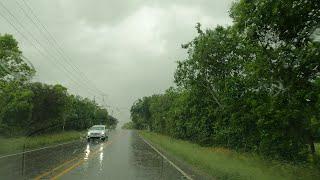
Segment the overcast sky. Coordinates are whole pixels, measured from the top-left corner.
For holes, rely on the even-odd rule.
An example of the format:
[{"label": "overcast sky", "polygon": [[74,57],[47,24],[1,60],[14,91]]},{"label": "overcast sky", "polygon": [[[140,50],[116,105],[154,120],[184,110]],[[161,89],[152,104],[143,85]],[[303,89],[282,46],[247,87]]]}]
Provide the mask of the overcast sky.
[{"label": "overcast sky", "polygon": [[[38,72],[35,80],[52,84],[59,83],[69,88],[71,93],[91,98],[96,94],[96,100],[102,105],[102,97],[87,86],[91,86],[80,74],[69,75],[77,68],[82,72],[102,91],[107,94],[104,102],[109,105],[122,108],[118,110],[113,108],[113,115],[123,122],[128,121],[130,116],[128,110],[136,99],[156,93],[160,93],[169,87],[173,85],[173,76],[176,66],[176,61],[186,58],[186,51],[181,48],[181,44],[188,42],[196,35],[195,26],[197,22],[201,23],[203,28],[212,28],[219,24],[224,26],[232,23],[228,15],[232,0],[160,0],[156,1],[146,0],[25,0],[40,20],[44,24],[68,57],[69,65],[62,59],[53,47],[34,25],[28,16],[32,18],[32,14],[26,15],[30,11],[22,0],[0,0],[0,13],[7,17],[29,40],[25,39],[0,16],[0,34],[7,33],[14,34],[24,54],[32,63]],[[5,6],[14,16],[14,19],[1,4]],[[73,69],[69,64],[74,64]]]}]

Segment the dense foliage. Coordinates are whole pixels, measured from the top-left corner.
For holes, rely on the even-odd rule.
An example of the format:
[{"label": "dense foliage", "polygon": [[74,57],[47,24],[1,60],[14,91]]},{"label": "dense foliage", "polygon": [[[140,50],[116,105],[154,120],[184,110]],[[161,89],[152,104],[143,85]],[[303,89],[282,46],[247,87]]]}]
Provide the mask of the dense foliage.
[{"label": "dense foliage", "polygon": [[56,132],[67,130],[83,130],[95,124],[105,124],[110,128],[115,128],[118,122],[115,118],[109,115],[107,110],[99,106],[94,101],[69,94],[66,88],[60,85],[49,85],[42,83],[30,81],[35,72],[33,68],[24,61],[21,50],[19,50],[17,41],[10,35],[0,35],[0,135],[12,136],[15,135],[25,135],[29,136],[41,133]]},{"label": "dense foliage", "polygon": [[134,124],[131,120],[130,122],[128,122],[122,125],[124,126],[120,127],[123,129],[129,129],[127,130],[132,129],[134,129]]},{"label": "dense foliage", "polygon": [[320,123],[320,44],[316,35],[320,24],[320,1],[302,0],[285,0],[281,1],[271,0],[241,0],[233,4],[230,14],[234,21],[233,26],[223,27],[219,26],[213,29],[202,30],[199,23],[196,27],[199,35],[182,47],[188,50],[188,58],[179,62],[175,75],[176,89],[171,88],[163,94],[142,98],[135,102],[131,109],[131,117],[136,129],[148,129],[175,137],[193,141],[203,145],[210,145],[221,146],[238,150],[258,153],[268,157],[292,161],[304,161],[315,153],[314,142],[319,141]]}]

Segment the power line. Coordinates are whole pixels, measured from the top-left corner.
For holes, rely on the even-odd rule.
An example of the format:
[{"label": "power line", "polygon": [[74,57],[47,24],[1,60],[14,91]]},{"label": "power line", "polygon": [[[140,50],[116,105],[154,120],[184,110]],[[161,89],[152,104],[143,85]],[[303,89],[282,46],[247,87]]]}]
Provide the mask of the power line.
[{"label": "power line", "polygon": [[[47,54],[44,54],[26,35],[20,31],[18,27],[7,18],[4,14],[0,13],[0,16],[2,16],[15,30],[39,52],[42,56],[47,57]],[[18,24],[21,27],[26,31],[33,40],[37,42],[39,46],[43,48],[44,51],[47,51],[43,46],[33,35],[33,34],[28,31],[24,26],[10,11],[0,0],[0,6],[7,11],[7,12]],[[96,94],[88,90],[86,86],[84,86],[76,81],[74,79],[70,78],[75,85],[85,87],[86,91],[90,93],[91,94],[95,95]],[[67,71],[67,76],[69,71],[71,76],[71,74],[69,70],[64,67],[64,66],[60,64],[65,71]],[[55,59],[55,56],[54,56],[50,53],[49,55]],[[59,68],[59,66],[51,61],[53,64]]]},{"label": "power line", "polygon": [[[0,70],[2,70],[3,70],[4,74],[3,73],[4,77],[8,75],[10,75],[16,78],[17,79],[23,78],[22,77],[22,75],[17,72],[13,72],[10,68],[6,66],[6,64],[0,61]],[[25,57],[21,55],[22,60],[23,59],[24,60],[23,63],[26,63],[29,67],[30,65],[31,70],[35,70],[33,64]],[[9,51],[5,50],[4,52],[8,52],[13,54],[16,55],[18,54],[19,55],[17,52]],[[1,72],[3,71],[0,71]]]},{"label": "power line", "polygon": [[[29,38],[28,38],[22,33],[21,32],[12,22],[11,24],[11,21],[6,18],[1,12],[0,10],[0,16],[2,17],[15,29],[25,40],[29,41],[29,42],[42,56],[46,57],[45,53],[44,55],[42,51],[29,40]],[[54,65],[56,65],[55,63]]]},{"label": "power line", "polygon": [[[0,73],[4,72],[3,73],[4,77],[8,75],[10,75],[17,79],[21,79],[20,78],[21,75],[17,72],[15,72],[11,71],[8,67],[7,68],[5,64],[0,61]],[[25,61],[27,62],[27,63],[31,68],[31,69],[35,70],[35,69],[33,65],[30,60],[26,57],[22,55],[21,54],[21,58]],[[11,53],[16,54],[16,52],[8,51]],[[73,89],[75,88],[71,86],[72,90]],[[4,71],[1,71],[2,70]]]},{"label": "power line", "polygon": [[[48,31],[44,24],[42,24],[38,17],[35,14],[29,5],[23,0],[22,0],[27,7],[33,15],[36,20],[36,21],[29,15],[18,1],[16,1],[16,2],[20,9],[37,29],[48,42],[56,51],[63,59],[74,71],[79,73],[84,79],[81,80],[84,80],[90,83],[95,87],[94,83],[92,83],[78,67],[69,62],[70,58],[70,57],[63,55],[65,54],[63,50],[59,44],[55,39],[52,34]],[[5,15],[0,12],[0,14],[18,33],[38,51],[42,56],[47,57],[48,53],[53,59],[53,60],[56,59],[56,56],[50,53],[49,54],[48,51],[41,42],[39,42],[37,38],[35,38],[33,34],[29,32],[21,22],[16,18],[2,2],[0,2],[0,6],[6,10],[9,15],[17,22],[19,26],[23,28],[28,33],[32,40],[23,33],[20,30],[15,24],[14,21],[12,23]],[[67,73],[68,74],[73,75],[70,71],[63,66],[60,61],[51,61],[51,64],[52,63],[59,68],[57,64],[52,62],[58,62]],[[97,88],[95,88],[95,91],[102,96],[104,103],[104,98],[106,95],[105,93],[101,91]],[[113,106],[106,105],[106,107],[115,108],[119,113],[121,109],[124,110],[128,110],[128,108],[121,108]],[[78,82],[71,78],[70,79],[75,85],[84,87],[83,85],[78,83]],[[87,92],[88,92],[94,96],[97,94],[93,93],[87,89],[86,88]],[[42,31],[37,24],[37,22],[41,25],[42,29]],[[47,52],[46,54],[42,52],[40,48],[45,52]],[[31,41],[33,40],[35,41],[37,45],[35,45],[33,41]],[[55,47],[57,46],[58,48]]]},{"label": "power line", "polygon": [[[47,37],[45,32],[41,31],[41,29],[33,19],[29,15],[22,6],[17,0],[15,0],[16,3],[19,7],[22,12],[32,23],[45,38],[48,42],[51,45],[52,49],[56,50],[56,51],[58,54],[62,59],[65,62],[74,70],[76,69],[70,64],[68,60],[65,59],[65,57],[61,51],[62,51],[60,47],[60,52],[55,46],[54,41],[56,42],[54,38],[51,38],[51,40],[50,39],[50,33],[46,30],[48,32],[49,36],[49,38]],[[100,91],[93,88],[91,88],[91,86],[86,87],[94,91],[98,91],[96,92],[100,93],[102,92],[98,92]],[[33,13],[33,11],[32,10],[25,1],[24,2],[29,8]],[[36,18],[39,24],[43,26],[40,21],[39,21],[37,17]],[[76,80],[77,76],[78,78],[77,74],[73,74]],[[70,74],[74,71],[68,71]],[[83,79],[80,80],[83,81]],[[91,83],[88,81],[87,81],[87,82]],[[75,72],[77,72],[76,70]],[[53,42],[52,40],[53,39]]]},{"label": "power line", "polygon": [[[67,61],[64,61],[68,64],[85,79],[85,81],[89,82],[94,88],[96,91],[102,94],[104,94],[104,92],[100,91],[93,82],[88,79],[86,75],[74,64],[70,63],[71,62],[72,62],[69,56],[67,56],[63,49],[60,45],[56,40],[53,35],[49,32],[45,24],[41,23],[40,19],[38,17],[34,12],[33,10],[25,0],[22,0],[22,1],[31,13],[38,23],[42,28],[44,33],[45,31],[47,35],[48,34],[49,39],[51,39],[51,41],[47,39],[50,43],[52,41],[53,46],[56,45],[57,47],[57,52]],[[29,16],[27,12],[25,12],[20,3],[19,4],[17,0],[15,0],[19,6],[22,10],[36,27],[37,27],[40,32],[42,32],[35,21]]]}]

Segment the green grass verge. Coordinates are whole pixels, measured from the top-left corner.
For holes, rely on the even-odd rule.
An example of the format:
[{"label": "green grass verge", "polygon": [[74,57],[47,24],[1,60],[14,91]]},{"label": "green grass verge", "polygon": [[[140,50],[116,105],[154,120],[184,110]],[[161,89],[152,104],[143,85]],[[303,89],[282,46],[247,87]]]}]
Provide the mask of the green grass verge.
[{"label": "green grass verge", "polygon": [[8,138],[0,137],[0,156],[10,154],[21,152],[23,151],[23,147],[25,143],[26,150],[34,149],[37,148],[49,145],[52,145],[60,143],[79,139],[84,136],[84,132],[72,131],[67,131],[65,132],[43,135],[27,138],[26,137]]},{"label": "green grass verge", "polygon": [[208,174],[217,179],[256,179],[263,180],[278,179],[276,180],[285,179],[320,179],[320,171],[315,167],[305,167],[274,161],[263,160],[256,155],[239,153],[223,148],[204,147],[185,141],[175,139],[162,135],[143,131],[138,132],[146,139],[152,142],[156,147],[160,147],[168,153],[186,162],[195,168]]}]

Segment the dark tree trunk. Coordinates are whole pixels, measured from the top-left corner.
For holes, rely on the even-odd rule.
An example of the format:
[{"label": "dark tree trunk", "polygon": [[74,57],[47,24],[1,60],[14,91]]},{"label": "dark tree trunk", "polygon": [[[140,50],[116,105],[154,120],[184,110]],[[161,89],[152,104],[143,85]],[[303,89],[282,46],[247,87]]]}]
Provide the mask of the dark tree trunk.
[{"label": "dark tree trunk", "polygon": [[311,154],[314,155],[315,153],[315,147],[314,142],[312,137],[310,137],[309,142]]}]

